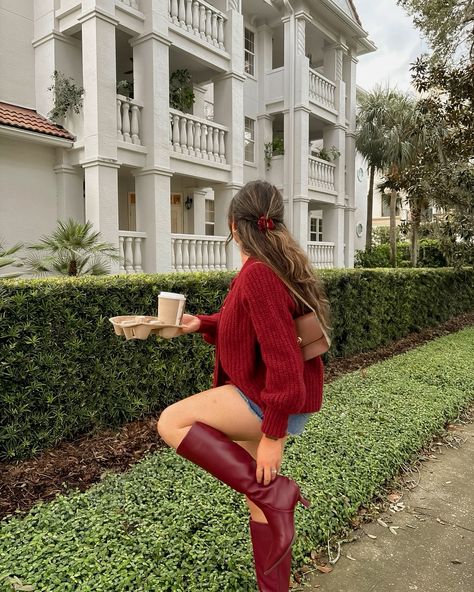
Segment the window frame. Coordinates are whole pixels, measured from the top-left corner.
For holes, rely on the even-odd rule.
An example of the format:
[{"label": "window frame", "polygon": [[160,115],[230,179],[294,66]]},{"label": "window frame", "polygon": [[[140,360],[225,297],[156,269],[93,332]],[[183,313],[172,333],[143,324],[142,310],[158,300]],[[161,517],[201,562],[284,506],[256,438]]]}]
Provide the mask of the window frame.
[{"label": "window frame", "polygon": [[[244,116],[244,162],[254,165],[256,164],[255,156],[256,156],[255,150],[256,140],[256,131],[255,133],[256,125],[256,120],[246,116]],[[252,160],[247,160],[247,147],[250,143],[252,147]],[[252,122],[252,128],[247,128],[247,121]],[[250,139],[247,138],[247,130],[251,135]]]},{"label": "window frame", "polygon": [[[204,215],[205,223],[205,236],[215,236],[215,203],[214,199],[205,198],[205,211]],[[208,203],[212,205],[212,220],[208,218],[208,213],[210,213],[210,207],[208,210]],[[208,231],[208,227],[212,227],[212,235]]]},{"label": "window frame", "polygon": [[[256,76],[256,63],[255,56],[256,58],[255,47],[255,32],[250,28],[244,25],[244,71],[245,75],[255,78]],[[253,51],[247,48],[247,41],[253,45]],[[252,38],[247,39],[247,32],[251,34]],[[247,68],[247,64],[251,65],[251,70]],[[247,60],[247,56],[250,56],[251,59]]]}]

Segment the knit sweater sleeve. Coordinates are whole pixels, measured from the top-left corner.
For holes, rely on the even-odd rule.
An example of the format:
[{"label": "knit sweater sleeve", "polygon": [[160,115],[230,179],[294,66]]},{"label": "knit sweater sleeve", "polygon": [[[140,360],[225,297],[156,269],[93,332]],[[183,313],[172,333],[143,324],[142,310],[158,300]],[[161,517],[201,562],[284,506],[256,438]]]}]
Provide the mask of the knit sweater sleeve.
[{"label": "knit sweater sleeve", "polygon": [[215,344],[217,332],[217,326],[219,319],[220,315],[220,311],[211,315],[196,315],[201,322],[198,332],[202,334],[204,340],[209,343],[213,345]]},{"label": "knit sweater sleeve", "polygon": [[289,415],[297,413],[303,408],[306,397],[306,389],[304,381],[304,364],[293,321],[294,302],[284,284],[268,266],[258,263],[248,269],[243,287],[244,298],[258,341],[263,361],[266,367],[266,384],[260,396],[265,405],[262,427],[262,433],[275,437],[282,437],[286,435]]}]

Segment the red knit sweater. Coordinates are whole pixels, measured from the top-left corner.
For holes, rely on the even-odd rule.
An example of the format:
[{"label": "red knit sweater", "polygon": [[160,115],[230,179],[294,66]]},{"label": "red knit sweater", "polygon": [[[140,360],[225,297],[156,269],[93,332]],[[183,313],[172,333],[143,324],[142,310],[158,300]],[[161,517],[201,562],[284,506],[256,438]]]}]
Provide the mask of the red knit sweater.
[{"label": "red knit sweater", "polygon": [[289,415],[298,413],[319,411],[322,403],[323,377],[323,366],[320,356],[304,362],[302,356],[293,322],[296,315],[295,304],[287,287],[269,267],[255,258],[249,257],[232,283],[220,311],[212,315],[196,315],[202,321],[199,331],[207,342],[216,345],[213,387],[229,383],[234,384],[250,399],[260,406],[264,414],[261,432],[274,437],[286,436]]}]

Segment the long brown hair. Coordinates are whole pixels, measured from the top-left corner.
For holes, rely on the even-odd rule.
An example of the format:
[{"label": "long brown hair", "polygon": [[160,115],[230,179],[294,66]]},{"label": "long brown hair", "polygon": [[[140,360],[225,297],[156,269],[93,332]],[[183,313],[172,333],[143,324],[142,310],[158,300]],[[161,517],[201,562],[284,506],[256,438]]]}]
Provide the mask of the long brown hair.
[{"label": "long brown hair", "polygon": [[[329,330],[329,304],[321,281],[314,272],[306,252],[298,244],[289,231],[284,222],[284,205],[282,195],[276,187],[266,181],[258,180],[248,183],[240,189],[231,201],[228,212],[228,222],[230,234],[226,242],[226,246],[233,240],[232,222],[235,224],[243,252],[266,264],[281,278],[291,285],[316,311],[325,329]],[[262,215],[273,220],[274,229],[259,230],[258,221]],[[309,311],[305,304],[290,292],[296,304],[296,309],[301,315]]]}]

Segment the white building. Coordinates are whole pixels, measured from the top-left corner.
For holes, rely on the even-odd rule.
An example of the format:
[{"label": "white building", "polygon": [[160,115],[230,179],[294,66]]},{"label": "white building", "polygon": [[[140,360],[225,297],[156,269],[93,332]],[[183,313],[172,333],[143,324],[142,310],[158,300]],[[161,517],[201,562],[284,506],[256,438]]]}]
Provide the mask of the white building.
[{"label": "white building", "polygon": [[[354,246],[356,64],[358,55],[374,50],[350,0],[37,0],[0,0],[0,49],[2,72],[0,115],[0,237],[7,246],[19,241],[32,242],[54,229],[57,219],[91,220],[106,240],[119,245],[126,259],[124,272],[231,269],[241,265],[235,245],[225,251],[224,242],[228,232],[226,214],[232,196],[248,180],[264,177],[283,190],[287,224],[317,267],[352,267]],[[74,137],[52,126],[44,119],[52,108],[51,76],[56,69],[85,88],[81,113],[67,115],[63,125]],[[169,74],[186,68],[191,74],[196,99],[191,114],[169,108]],[[313,156],[309,147],[316,143],[328,150],[334,145],[341,155],[332,163]],[[283,137],[284,154],[265,160],[265,144]],[[117,93],[118,81],[133,80],[133,99]]]}]

